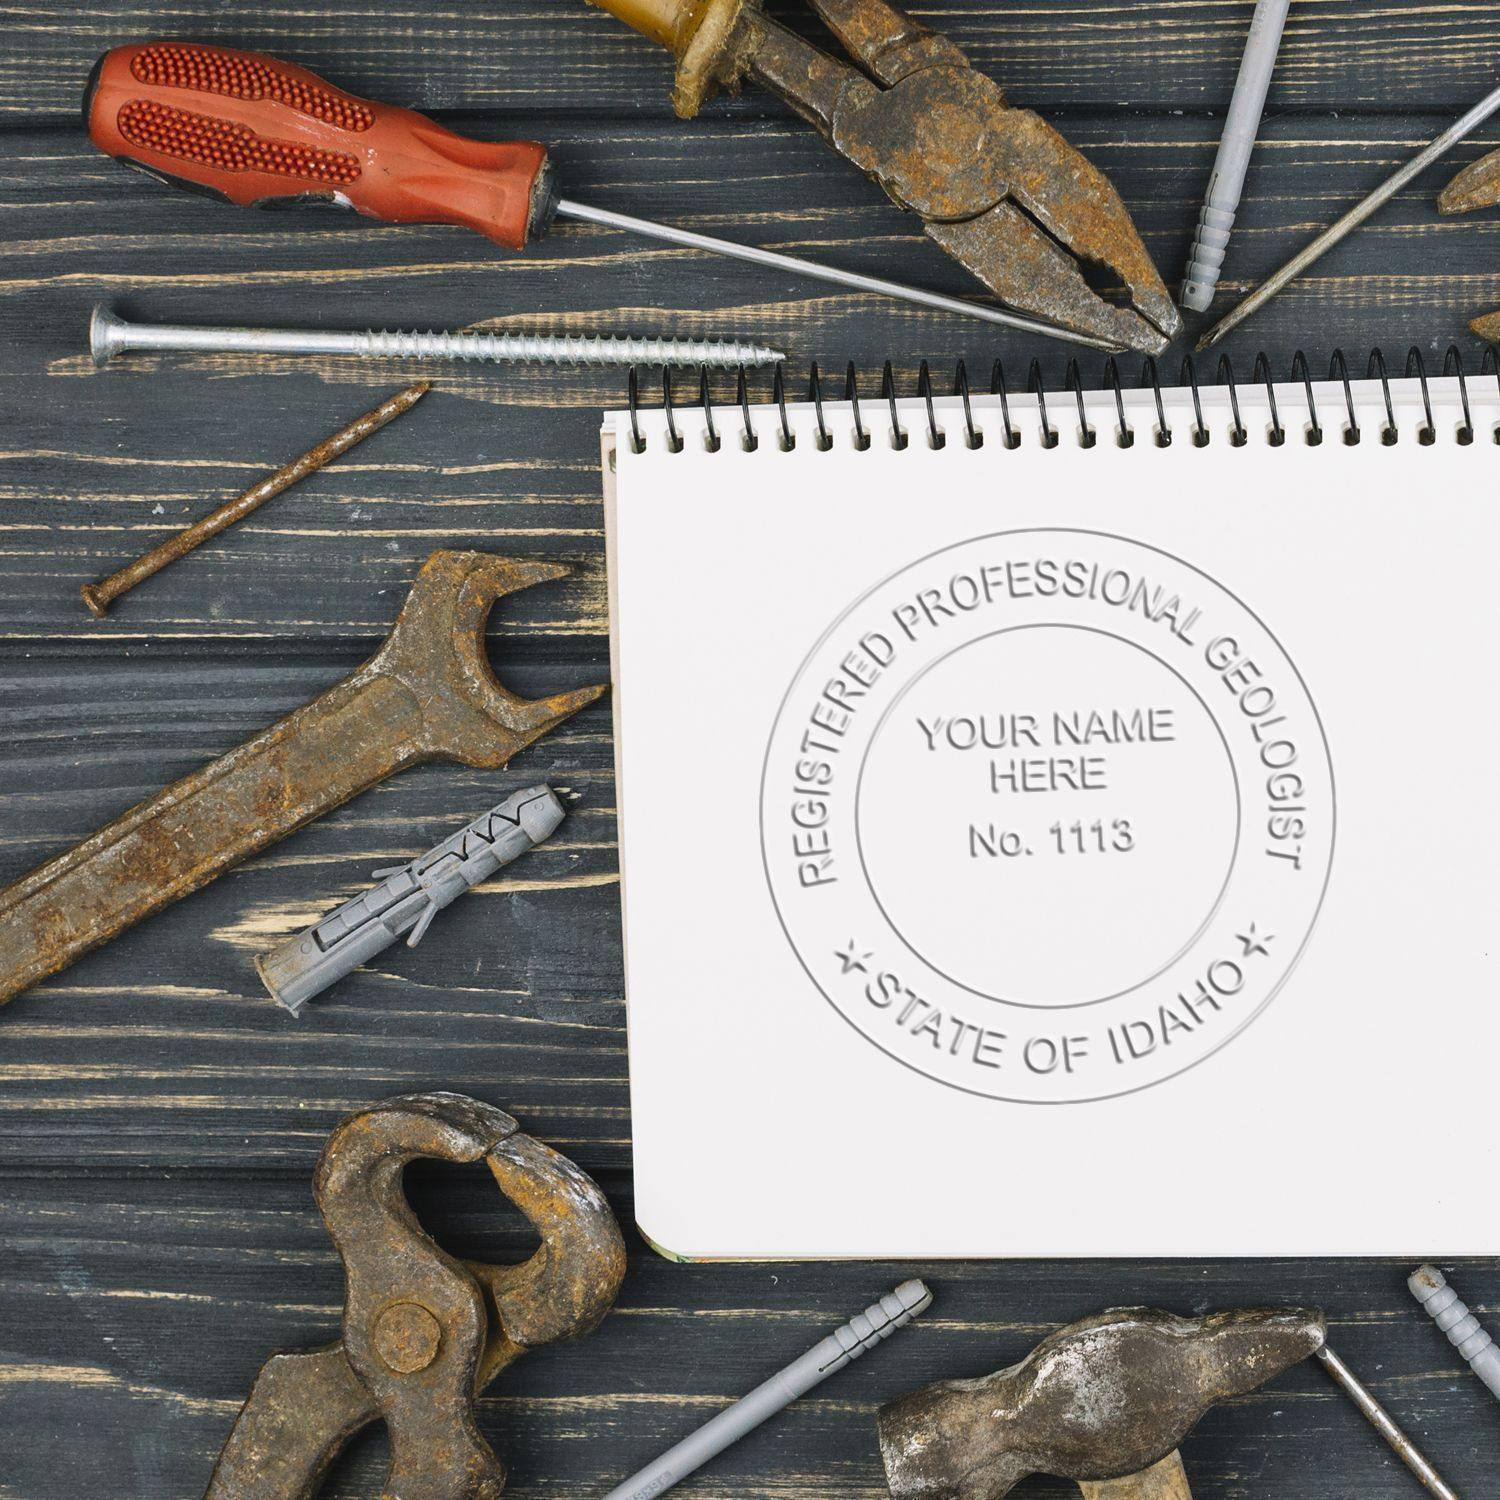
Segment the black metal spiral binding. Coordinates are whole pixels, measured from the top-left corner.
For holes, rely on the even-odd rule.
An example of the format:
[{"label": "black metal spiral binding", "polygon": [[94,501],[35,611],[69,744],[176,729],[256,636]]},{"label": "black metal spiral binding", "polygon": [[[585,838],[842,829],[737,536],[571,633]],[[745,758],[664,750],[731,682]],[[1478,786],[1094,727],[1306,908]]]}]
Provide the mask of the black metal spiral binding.
[{"label": "black metal spiral binding", "polygon": [[1456,442],[1465,446],[1472,444],[1474,440],[1474,431],[1470,409],[1466,377],[1462,365],[1462,356],[1456,346],[1450,346],[1445,355],[1443,373],[1445,378],[1456,376],[1460,395],[1463,421],[1456,435]]},{"label": "black metal spiral binding", "polygon": [[852,359],[846,366],[846,388],[845,401],[851,408],[854,421],[855,435],[854,445],[857,451],[867,451],[872,443],[869,434],[865,431],[862,420],[857,385],[857,369]]},{"label": "black metal spiral binding", "polygon": [[1376,348],[1371,351],[1367,368],[1367,379],[1379,379],[1382,389],[1386,415],[1386,421],[1381,428],[1381,441],[1384,446],[1394,445],[1398,440],[1399,434],[1395,419],[1393,403],[1386,364],[1381,350]]},{"label": "black metal spiral binding", "polygon": [[718,452],[721,448],[721,442],[716,429],[711,401],[708,370],[706,366],[700,369],[700,403],[705,417],[705,448],[711,452]]},{"label": "black metal spiral binding", "polygon": [[[1358,423],[1353,396],[1351,380],[1343,351],[1336,348],[1330,359],[1329,380],[1342,382],[1348,417],[1348,421],[1343,430],[1344,443],[1349,446],[1358,445],[1362,439],[1362,433]],[[1386,398],[1389,403],[1389,393],[1387,385]],[[1372,351],[1372,356],[1379,351]],[[1381,366],[1383,373],[1383,360]]]},{"label": "black metal spiral binding", "polygon": [[939,426],[937,422],[931,378],[928,362],[924,359],[920,362],[917,389],[918,397],[925,401],[929,439],[929,446],[935,449],[942,449],[946,444],[946,434]]},{"label": "black metal spiral binding", "polygon": [[[759,443],[750,414],[747,377],[745,369],[742,365],[738,371],[736,400],[741,409],[743,421],[741,441],[743,449],[748,452],[757,451]],[[634,415],[632,411],[632,423],[634,431]]]},{"label": "black metal spiral binding", "polygon": [[1041,429],[1042,446],[1047,449],[1053,449],[1058,446],[1059,438],[1054,428],[1049,423],[1046,405],[1045,384],[1043,379],[1039,360],[1034,358],[1031,363],[1028,374],[1028,392],[1037,398]]},{"label": "black metal spiral binding", "polygon": [[953,393],[955,397],[961,397],[966,431],[966,445],[970,450],[983,446],[984,438],[982,433],[976,429],[974,423],[966,365],[961,359],[956,367]]},{"label": "black metal spiral binding", "polygon": [[1154,436],[1156,445],[1160,447],[1170,446],[1173,439],[1172,431],[1166,419],[1162,389],[1155,357],[1147,356],[1144,362],[1140,384],[1143,388],[1149,385],[1154,391],[1157,420]]},{"label": "black metal spiral binding", "polygon": [[666,417],[668,433],[668,450],[673,453],[680,453],[685,446],[677,428],[672,393],[671,370],[664,367],[662,374],[663,396],[663,405]]},{"label": "black metal spiral binding", "polygon": [[1117,414],[1116,440],[1119,447],[1126,448],[1133,446],[1135,439],[1135,434],[1128,422],[1125,411],[1122,386],[1116,359],[1112,355],[1105,365],[1105,385],[1114,393]]},{"label": "black metal spiral binding", "polygon": [[1269,360],[1263,351],[1257,355],[1252,374],[1252,380],[1264,384],[1272,426],[1267,439],[1269,444],[1274,447],[1284,446],[1286,434],[1280,419],[1270,367]]},{"label": "black metal spiral binding", "polygon": [[[1010,416],[1007,391],[1002,362],[998,358],[992,364],[991,395],[998,395],[1001,408],[1004,446],[1008,449],[1013,449],[1019,446],[1021,439],[1020,431],[1013,426]],[[961,367],[964,361],[959,361]]]},{"label": "black metal spiral binding", "polygon": [[1248,443],[1248,432],[1242,420],[1239,404],[1238,391],[1231,361],[1227,353],[1220,356],[1216,373],[1220,383],[1227,386],[1229,392],[1233,424],[1230,438],[1231,446],[1242,447]]},{"label": "black metal spiral binding", "polygon": [[1065,387],[1075,394],[1078,414],[1078,432],[1080,445],[1085,448],[1091,448],[1095,446],[1097,435],[1088,421],[1085,402],[1085,395],[1080,368],[1077,359],[1070,359],[1065,371]]},{"label": "black metal spiral binding", "polygon": [[1423,357],[1419,349],[1414,346],[1409,350],[1405,371],[1406,378],[1412,378],[1414,374],[1419,381],[1424,407],[1425,420],[1423,427],[1418,430],[1418,442],[1426,447],[1436,443],[1436,431],[1433,418],[1429,386]]},{"label": "black metal spiral binding", "polygon": [[890,432],[892,448],[903,451],[908,445],[909,438],[907,432],[900,424],[892,361],[886,360],[883,368],[881,398],[889,403],[891,425]]},{"label": "black metal spiral binding", "polygon": [[1210,434],[1204,422],[1202,410],[1201,399],[1195,364],[1190,354],[1184,357],[1182,368],[1182,384],[1190,389],[1194,408],[1194,422],[1193,439],[1194,445],[1200,447],[1207,446],[1210,440]]},{"label": "black metal spiral binding", "polygon": [[[1307,356],[1299,349],[1291,360],[1290,383],[1301,386],[1306,408],[1305,445],[1318,446],[1325,436]],[[1346,411],[1341,438],[1351,447],[1362,442],[1348,362],[1342,350],[1332,352],[1327,380],[1342,386]],[[1445,353],[1442,376],[1457,379],[1463,418],[1454,438],[1461,446],[1474,443],[1475,433],[1462,351],[1452,344]],[[1425,415],[1417,440],[1426,447],[1437,443],[1427,365],[1421,350],[1414,345],[1407,354],[1403,375],[1419,383]],[[1278,407],[1270,361],[1263,352],[1255,360],[1251,383],[1264,387],[1270,424],[1265,440],[1273,447],[1284,446],[1288,431]],[[1388,446],[1399,441],[1389,367],[1380,348],[1369,353],[1367,377],[1380,383],[1385,408],[1379,441]],[[1113,355],[1104,365],[1102,389],[1113,393],[1117,416],[1114,433],[1117,446],[1131,448],[1137,439],[1126,412],[1123,376]],[[1077,359],[1067,363],[1062,390],[1073,397],[1077,408],[1077,441],[1084,448],[1096,446],[1099,434],[1089,420],[1084,383]],[[927,445],[942,450],[948,435],[940,423],[929,362],[922,360],[915,395],[923,403]],[[1227,354],[1218,360],[1216,379],[1229,392],[1231,446],[1244,447],[1251,436],[1241,414],[1239,383]],[[900,451],[909,445],[910,433],[902,426],[893,363],[887,359],[882,368],[879,401],[889,409],[889,444]],[[1158,447],[1171,446],[1175,435],[1167,419],[1162,384],[1155,358],[1146,358],[1138,387],[1154,391],[1157,423],[1152,437]],[[1183,361],[1179,386],[1191,392],[1193,410],[1191,440],[1196,447],[1208,446],[1213,436],[1204,419],[1199,376],[1190,354]],[[1027,391],[1037,399],[1041,447],[1056,448],[1061,438],[1049,415],[1046,388],[1039,360],[1033,359],[1028,370]],[[966,362],[957,361],[952,394],[962,402],[965,447],[982,448],[985,436],[975,422]],[[1024,437],[1012,418],[1004,369],[998,358],[992,365],[989,393],[999,398],[1004,448],[1015,449]],[[827,452],[835,446],[823,410],[829,394],[817,363],[809,371],[809,399],[816,416],[815,448]],[[772,402],[776,410],[776,443],[783,452],[796,448],[796,434],[789,418],[784,371],[780,366],[773,373]],[[852,361],[847,364],[843,400],[853,415],[855,449],[868,450],[873,440],[864,420],[856,368]],[[741,419],[740,443],[747,452],[759,449],[759,439],[752,416],[747,371],[738,369],[734,401]],[[722,444],[710,391],[710,371],[699,371],[698,402],[705,416],[704,446],[718,452]],[[668,449],[675,454],[684,448],[670,371],[663,373],[662,386]],[[631,369],[628,380],[629,447],[641,453],[647,445],[639,420],[641,408],[638,373]],[[1481,361],[1479,377],[1493,376],[1500,393],[1500,354],[1487,347]],[[1492,440],[1500,445],[1499,421],[1491,430]]]},{"label": "black metal spiral binding", "polygon": [[810,367],[810,398],[815,408],[817,424],[817,433],[815,444],[819,451],[827,451],[832,447],[833,439],[826,426],[823,408],[822,384],[818,367],[815,361]]},{"label": "black metal spiral binding", "polygon": [[779,441],[782,451],[793,451],[796,443],[795,436],[790,427],[786,404],[784,376],[784,366],[776,365],[773,378],[773,399],[779,411],[781,433]]},{"label": "black metal spiral binding", "polygon": [[1309,446],[1320,446],[1323,439],[1323,432],[1317,411],[1308,363],[1303,352],[1299,350],[1294,356],[1291,368],[1291,378],[1294,383],[1300,379],[1303,385],[1309,417],[1309,425],[1306,435],[1306,441]]}]

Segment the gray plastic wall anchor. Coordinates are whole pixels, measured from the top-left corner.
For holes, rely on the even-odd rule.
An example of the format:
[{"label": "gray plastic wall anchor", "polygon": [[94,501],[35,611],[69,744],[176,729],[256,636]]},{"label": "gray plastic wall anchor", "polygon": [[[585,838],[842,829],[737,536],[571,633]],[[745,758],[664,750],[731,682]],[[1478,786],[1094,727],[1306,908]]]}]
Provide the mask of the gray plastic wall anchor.
[{"label": "gray plastic wall anchor", "polygon": [[911,1322],[932,1303],[932,1294],[923,1282],[914,1280],[905,1282],[830,1335],[796,1361],[778,1373],[609,1493],[603,1500],[652,1500],[675,1485],[788,1405]]},{"label": "gray plastic wall anchor", "polygon": [[1500,1400],[1500,1348],[1448,1284],[1441,1272],[1431,1265],[1423,1265],[1408,1278],[1409,1289],[1491,1392]]},{"label": "gray plastic wall anchor", "polygon": [[299,1017],[310,1000],[405,936],[411,948],[421,941],[438,912],[555,832],[566,816],[565,807],[551,789],[543,785],[516,794],[420,858],[405,865],[375,871],[379,885],[344,904],[314,926],[254,961],[263,983],[279,1004]]},{"label": "gray plastic wall anchor", "polygon": [[1241,196],[1282,37],[1290,0],[1258,0],[1190,255],[1179,297],[1183,307],[1196,312],[1206,311],[1212,302]]}]

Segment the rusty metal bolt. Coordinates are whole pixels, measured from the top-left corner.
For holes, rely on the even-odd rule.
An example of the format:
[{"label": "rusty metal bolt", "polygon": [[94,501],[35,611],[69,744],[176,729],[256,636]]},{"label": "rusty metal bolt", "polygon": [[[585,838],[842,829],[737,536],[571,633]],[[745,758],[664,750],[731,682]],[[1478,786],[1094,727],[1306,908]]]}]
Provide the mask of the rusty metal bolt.
[{"label": "rusty metal bolt", "polygon": [[436,1359],[441,1344],[442,1332],[440,1322],[429,1310],[417,1303],[405,1302],[388,1307],[378,1316],[373,1333],[376,1350],[387,1367],[397,1374],[412,1374],[427,1369]]}]

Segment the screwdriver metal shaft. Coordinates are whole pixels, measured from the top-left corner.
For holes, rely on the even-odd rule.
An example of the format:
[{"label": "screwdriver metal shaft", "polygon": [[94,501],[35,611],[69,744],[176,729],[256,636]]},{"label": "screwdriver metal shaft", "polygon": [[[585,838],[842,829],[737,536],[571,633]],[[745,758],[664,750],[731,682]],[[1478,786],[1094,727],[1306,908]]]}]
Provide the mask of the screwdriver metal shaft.
[{"label": "screwdriver metal shaft", "polygon": [[[458,135],[409,110],[348,95],[307,70],[271,57],[198,43],[174,42],[116,48],[102,59],[89,88],[86,107],[91,141],[110,156],[174,185],[206,188],[216,197],[246,207],[325,200],[385,223],[451,224],[472,229],[507,249],[520,250],[543,235],[555,216],[628,231],[652,239],[1052,338],[1108,350],[1121,347],[1103,334],[1081,334],[1033,317],[558,198],[546,147],[534,142],[479,141]],[[295,99],[318,101],[316,110],[292,107]],[[632,362],[659,361],[650,355],[622,356]],[[691,363],[718,362],[693,354]]]},{"label": "screwdriver metal shaft", "polygon": [[945,312],[978,319],[1031,334],[1113,352],[1120,350],[1120,345],[997,308],[763,249],[563,199],[555,203],[556,216],[624,230],[681,247],[700,250]]}]

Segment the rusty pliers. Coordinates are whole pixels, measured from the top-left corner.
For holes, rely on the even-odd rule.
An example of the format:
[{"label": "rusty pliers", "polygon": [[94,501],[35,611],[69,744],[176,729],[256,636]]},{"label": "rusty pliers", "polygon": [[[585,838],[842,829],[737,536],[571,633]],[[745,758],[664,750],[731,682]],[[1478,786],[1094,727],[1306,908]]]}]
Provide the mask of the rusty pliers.
[{"label": "rusty pliers", "polygon": [[[350,1116],[331,1134],[314,1179],[317,1202],[345,1267],[347,1286],[342,1339],[318,1351],[274,1355],[263,1368],[214,1470],[205,1500],[312,1500],[329,1466],[355,1432],[383,1417],[389,1431],[391,1459],[383,1500],[497,1500],[505,1486],[505,1470],[475,1425],[475,1398],[496,1375],[530,1349],[590,1331],[611,1308],[625,1269],[625,1251],[618,1225],[597,1186],[571,1162],[522,1132],[509,1114],[459,1094],[404,1096]],[[538,1231],[542,1247],[524,1264],[501,1267],[455,1261],[422,1232],[403,1195],[402,1170],[416,1157],[486,1163],[500,1188]]]},{"label": "rusty pliers", "polygon": [[[1181,329],[1181,319],[1124,205],[1108,179],[1036,114],[1007,105],[1001,87],[973,68],[958,47],[885,0],[809,0],[860,68],[831,56],[764,15],[759,0],[592,0],[673,52],[679,63],[673,101],[679,115],[690,119],[716,87],[736,88],[746,76],[771,89],[820,132],[838,152],[874,178],[894,202],[922,217],[927,234],[1010,306],[1124,348],[1158,354]],[[1090,288],[1074,257],[1106,266],[1122,279],[1136,311],[1109,304]]]}]

